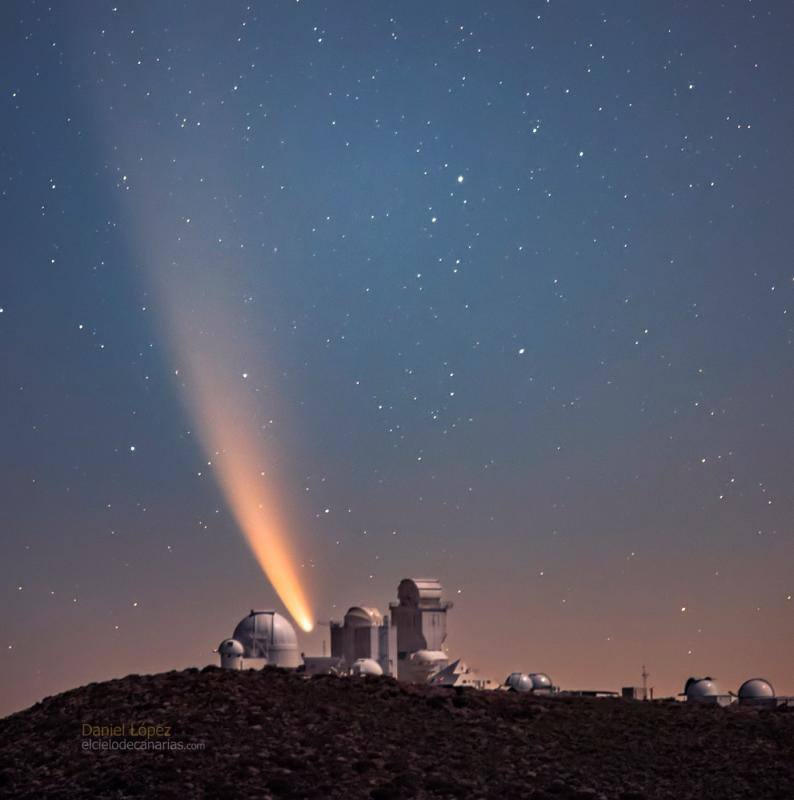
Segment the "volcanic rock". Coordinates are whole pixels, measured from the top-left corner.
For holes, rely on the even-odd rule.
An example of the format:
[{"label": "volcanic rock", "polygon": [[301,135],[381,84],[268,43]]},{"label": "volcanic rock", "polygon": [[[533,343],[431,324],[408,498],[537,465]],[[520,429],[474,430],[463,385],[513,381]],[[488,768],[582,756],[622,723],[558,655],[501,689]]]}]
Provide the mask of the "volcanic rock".
[{"label": "volcanic rock", "polygon": [[69,691],[0,720],[0,796],[19,798],[119,798],[303,798],[359,800],[458,800],[584,799],[600,800],[705,800],[791,800],[794,796],[794,712],[696,706],[672,702],[643,703],[616,699],[565,698],[404,685],[390,678],[305,677],[276,669],[239,672],[207,668],[147,676],[134,675]]}]

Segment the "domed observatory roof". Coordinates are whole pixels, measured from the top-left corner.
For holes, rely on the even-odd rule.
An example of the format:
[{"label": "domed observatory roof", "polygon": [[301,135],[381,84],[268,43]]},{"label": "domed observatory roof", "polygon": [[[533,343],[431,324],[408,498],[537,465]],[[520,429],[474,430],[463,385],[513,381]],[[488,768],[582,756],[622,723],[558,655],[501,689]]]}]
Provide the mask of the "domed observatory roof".
[{"label": "domed observatory roof", "polygon": [[350,625],[354,627],[365,626],[380,626],[383,622],[382,616],[378,610],[373,608],[354,606],[349,609],[345,615],[344,620],[345,626]]},{"label": "domed observatory roof", "polygon": [[686,683],[684,692],[688,700],[695,700],[722,695],[722,691],[716,682],[709,677],[703,678],[689,678]]},{"label": "domed observatory roof", "polygon": [[243,665],[242,661],[244,654],[244,649],[242,644],[238,641],[234,639],[225,639],[219,645],[216,652],[220,654],[220,667],[228,669],[242,669]]},{"label": "domed observatory roof", "polygon": [[529,676],[532,682],[532,686],[533,690],[540,690],[551,691],[553,688],[553,684],[551,678],[545,673],[530,673]]},{"label": "domed observatory roof", "polygon": [[364,658],[355,660],[351,667],[351,674],[355,676],[383,676],[383,671],[380,665],[373,659]]},{"label": "domed observatory roof", "polygon": [[518,672],[512,672],[506,679],[504,684],[508,691],[511,691],[523,693],[530,692],[533,687],[533,682],[530,676],[526,674]]},{"label": "domed observatory roof", "polygon": [[228,655],[230,656],[235,655],[244,656],[244,649],[242,644],[238,641],[234,639],[224,639],[217,648],[217,652],[222,655]]},{"label": "domed observatory roof", "polygon": [[739,689],[738,694],[740,700],[751,700],[774,699],[775,695],[774,689],[770,682],[762,678],[753,678],[744,682]]},{"label": "domed observatory roof", "polygon": [[295,630],[286,618],[273,611],[256,611],[252,610],[248,616],[239,622],[234,631],[232,638],[240,642],[244,649],[244,658],[257,659],[265,659],[267,664],[281,667],[292,668],[299,666],[301,662]]},{"label": "domed observatory roof", "polygon": [[401,663],[399,675],[400,679],[415,683],[427,683],[433,675],[447,666],[449,662],[447,654],[441,651],[423,649],[412,653],[405,659]]},{"label": "domed observatory roof", "polygon": [[448,664],[448,655],[442,651],[423,649],[411,654],[410,658],[418,664],[424,664],[433,665],[441,663]]}]

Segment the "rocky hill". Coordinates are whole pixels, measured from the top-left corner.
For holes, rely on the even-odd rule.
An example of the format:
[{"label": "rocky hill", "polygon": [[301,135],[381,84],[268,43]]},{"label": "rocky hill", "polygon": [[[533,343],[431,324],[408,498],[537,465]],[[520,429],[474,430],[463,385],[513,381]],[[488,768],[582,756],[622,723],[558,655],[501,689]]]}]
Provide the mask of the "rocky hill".
[{"label": "rocky hill", "polygon": [[601,798],[633,800],[644,798],[794,799],[794,713],[605,700],[549,698],[408,686],[389,679],[304,678],[277,670],[234,672],[208,668],[148,676],[136,676],[89,685],[48,699],[0,721],[0,796],[19,798],[367,798],[387,800],[402,798],[549,798]]}]

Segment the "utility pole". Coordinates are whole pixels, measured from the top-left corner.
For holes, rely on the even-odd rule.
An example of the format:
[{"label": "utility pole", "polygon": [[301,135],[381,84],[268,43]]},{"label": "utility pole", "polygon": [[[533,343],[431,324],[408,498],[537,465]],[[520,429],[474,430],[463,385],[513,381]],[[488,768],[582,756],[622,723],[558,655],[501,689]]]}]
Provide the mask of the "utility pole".
[{"label": "utility pole", "polygon": [[645,664],[643,664],[642,667],[642,674],[641,672],[643,683],[642,682],[643,690],[643,700],[648,700],[648,687],[647,682],[650,675],[647,671]]}]

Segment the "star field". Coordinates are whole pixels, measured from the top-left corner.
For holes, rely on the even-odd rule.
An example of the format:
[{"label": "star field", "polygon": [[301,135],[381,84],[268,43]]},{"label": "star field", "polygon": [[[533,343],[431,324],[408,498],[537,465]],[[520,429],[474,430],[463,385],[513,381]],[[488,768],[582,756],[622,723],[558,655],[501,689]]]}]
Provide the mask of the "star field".
[{"label": "star field", "polygon": [[[251,607],[282,607],[247,548],[219,486],[216,453],[207,452],[187,405],[196,392],[189,358],[202,356],[226,370],[221,389],[254,410],[240,422],[269,456],[256,477],[278,492],[301,578],[318,621],[340,616],[353,603],[385,608],[402,576],[437,574],[455,605],[450,618],[450,651],[499,679],[512,670],[549,672],[561,685],[599,689],[634,684],[646,662],[661,694],[678,692],[689,674],[712,674],[728,687],[759,673],[790,694],[794,620],[792,455],[794,247],[792,10],[784,3],[733,0],[714,4],[404,2],[91,3],[75,10],[37,2],[8,2],[2,11],[0,181],[4,252],[0,301],[3,496],[0,577],[3,605],[0,712],[90,680],[206,663],[232,623]],[[320,652],[324,626],[301,640],[307,652]]]}]

